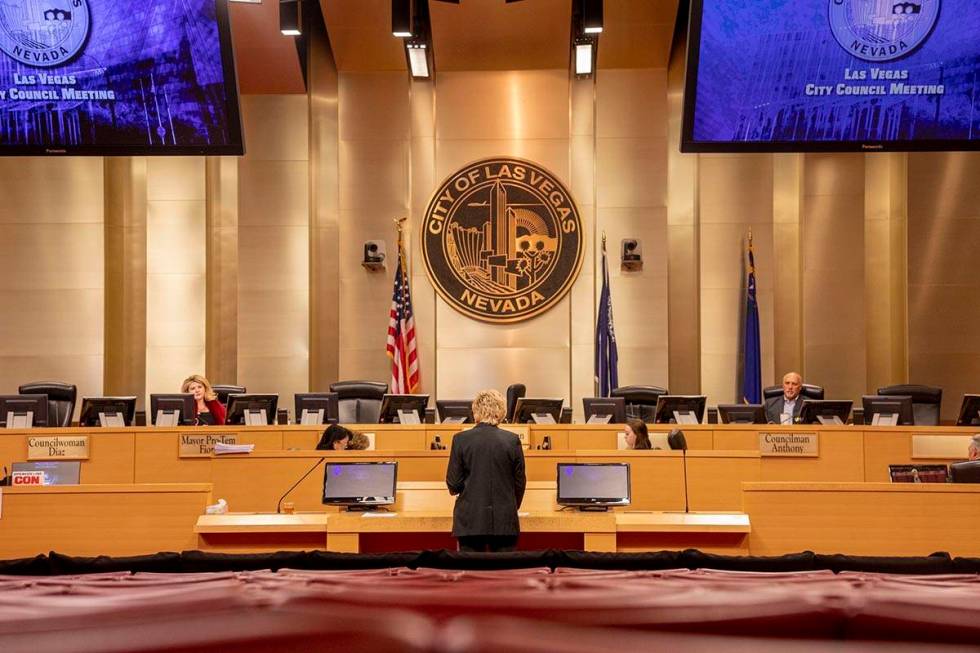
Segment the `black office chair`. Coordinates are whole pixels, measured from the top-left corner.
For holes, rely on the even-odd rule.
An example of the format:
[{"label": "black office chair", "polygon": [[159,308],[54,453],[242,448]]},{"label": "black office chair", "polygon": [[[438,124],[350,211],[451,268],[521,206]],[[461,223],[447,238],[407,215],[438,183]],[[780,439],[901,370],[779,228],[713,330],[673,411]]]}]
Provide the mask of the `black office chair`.
[{"label": "black office chair", "polygon": [[[809,384],[803,384],[799,395],[803,399],[824,400],[825,396],[824,388],[820,386]],[[763,400],[781,396],[783,393],[782,385],[768,386],[763,391]]]},{"label": "black office chair", "polygon": [[246,386],[228,385],[222,385],[212,385],[212,389],[215,393],[217,395],[218,401],[227,407],[230,394],[243,394],[247,392]]},{"label": "black office chair", "polygon": [[659,397],[669,393],[666,388],[649,385],[633,385],[614,388],[609,395],[613,397],[623,397],[626,404],[625,408],[627,418],[640,419],[646,423],[655,423],[656,408]]},{"label": "black office chair", "polygon": [[58,382],[34,382],[19,386],[18,394],[43,394],[48,396],[48,427],[70,427],[77,396],[77,385]]},{"label": "black office chair", "polygon": [[951,479],[953,483],[980,483],[980,459],[973,461],[966,461],[954,463],[950,465],[950,469]]},{"label": "black office chair", "polygon": [[338,393],[338,418],[340,424],[374,424],[378,423],[382,398],[388,391],[388,383],[365,381],[341,381],[330,385],[330,391]]},{"label": "black office chair", "polygon": [[508,386],[506,393],[506,420],[508,423],[512,422],[518,399],[524,398],[526,395],[526,385],[518,383]]},{"label": "black office chair", "polygon": [[940,424],[942,393],[942,388],[931,386],[912,384],[901,384],[883,387],[878,389],[878,396],[912,396],[914,425],[930,425],[935,426]]}]

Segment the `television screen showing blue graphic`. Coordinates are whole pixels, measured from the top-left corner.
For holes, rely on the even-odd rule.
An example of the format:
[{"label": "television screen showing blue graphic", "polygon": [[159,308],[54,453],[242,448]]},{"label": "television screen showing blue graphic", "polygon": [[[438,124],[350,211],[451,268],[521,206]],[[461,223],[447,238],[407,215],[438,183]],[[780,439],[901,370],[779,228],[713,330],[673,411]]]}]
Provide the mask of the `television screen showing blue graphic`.
[{"label": "television screen showing blue graphic", "polygon": [[682,150],[690,151],[927,150],[980,148],[980,3],[967,0],[692,0]]},{"label": "television screen showing blue graphic", "polygon": [[242,143],[236,80],[226,0],[0,0],[0,154],[242,154]]}]

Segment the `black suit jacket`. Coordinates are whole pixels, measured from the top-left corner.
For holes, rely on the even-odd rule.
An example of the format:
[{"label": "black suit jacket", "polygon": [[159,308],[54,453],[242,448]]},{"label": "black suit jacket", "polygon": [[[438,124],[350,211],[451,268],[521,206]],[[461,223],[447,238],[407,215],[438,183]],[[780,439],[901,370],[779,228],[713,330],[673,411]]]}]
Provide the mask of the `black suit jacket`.
[{"label": "black suit jacket", "polygon": [[[765,401],[765,409],[768,423],[781,424],[781,418],[785,401],[782,394],[777,397],[770,398]],[[802,395],[797,395],[796,402],[793,413],[794,421],[800,414],[802,407],[803,399]]]},{"label": "black suit jacket", "polygon": [[524,457],[520,442],[516,435],[491,425],[481,423],[472,429],[457,434],[452,441],[446,480],[450,493],[458,496],[455,506],[452,535],[457,536],[511,536],[519,534],[518,509],[522,501],[526,484]]}]

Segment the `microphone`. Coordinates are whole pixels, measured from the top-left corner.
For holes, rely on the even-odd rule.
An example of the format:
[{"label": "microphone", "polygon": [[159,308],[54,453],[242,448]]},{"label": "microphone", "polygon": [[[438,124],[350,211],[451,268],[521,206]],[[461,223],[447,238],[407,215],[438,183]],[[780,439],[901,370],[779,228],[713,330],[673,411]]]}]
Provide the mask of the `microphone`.
[{"label": "microphone", "polygon": [[688,484],[686,452],[688,447],[684,433],[679,429],[673,429],[668,436],[668,444],[671,449],[682,451],[683,463],[684,485],[685,513],[689,513]]},{"label": "microphone", "polygon": [[281,496],[277,504],[276,514],[281,514],[281,509],[284,499],[306,478],[321,464],[326,460],[326,456],[323,456],[298,480]]}]

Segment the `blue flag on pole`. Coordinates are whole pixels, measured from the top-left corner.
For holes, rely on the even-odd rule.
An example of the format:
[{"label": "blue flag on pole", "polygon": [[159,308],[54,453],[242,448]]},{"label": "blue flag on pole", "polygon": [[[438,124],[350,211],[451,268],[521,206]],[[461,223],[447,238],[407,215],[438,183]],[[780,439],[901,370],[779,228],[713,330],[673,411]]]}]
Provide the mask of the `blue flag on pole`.
[{"label": "blue flag on pole", "polygon": [[762,403],[760,324],[757,299],[752,235],[750,231],[748,241],[748,271],[743,348],[744,356],[742,394],[743,401],[752,404]]},{"label": "blue flag on pole", "polygon": [[616,340],[613,323],[613,316],[605,238],[603,234],[602,247],[602,287],[599,301],[598,314],[595,337],[595,372],[598,396],[603,397],[608,397],[612,389],[618,387],[618,356]]}]

